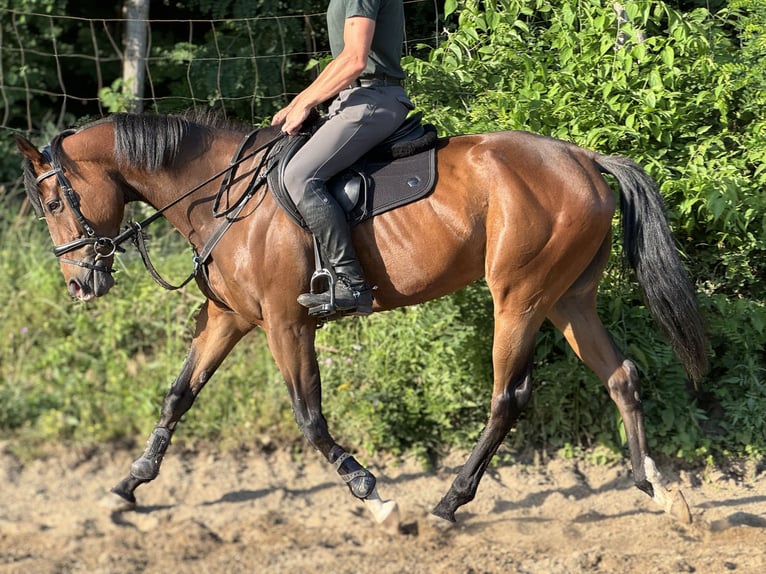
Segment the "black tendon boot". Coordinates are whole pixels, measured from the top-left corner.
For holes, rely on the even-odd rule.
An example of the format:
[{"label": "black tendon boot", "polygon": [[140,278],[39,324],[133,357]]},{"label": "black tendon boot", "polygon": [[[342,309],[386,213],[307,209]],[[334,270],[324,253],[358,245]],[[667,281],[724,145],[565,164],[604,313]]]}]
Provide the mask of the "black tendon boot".
[{"label": "black tendon boot", "polygon": [[[369,315],[372,311],[372,292],[366,285],[361,267],[355,253],[351,240],[351,232],[344,213],[334,198],[328,193],[322,183],[314,181],[309,183],[303,196],[296,206],[311,232],[316,236],[325,257],[334,268],[337,278],[335,285],[335,305],[338,310],[351,315]],[[305,307],[311,308],[331,303],[330,290],[320,293],[304,293],[298,297],[298,302]]]}]

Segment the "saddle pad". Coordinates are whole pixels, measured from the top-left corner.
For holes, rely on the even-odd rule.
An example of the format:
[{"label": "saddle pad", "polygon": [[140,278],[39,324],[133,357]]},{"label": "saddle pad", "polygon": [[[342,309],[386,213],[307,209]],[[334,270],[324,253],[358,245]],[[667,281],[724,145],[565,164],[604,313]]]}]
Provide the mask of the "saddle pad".
[{"label": "saddle pad", "polygon": [[357,171],[364,173],[371,181],[367,199],[366,214],[359,219],[354,218],[352,222],[356,223],[417,200],[425,196],[433,189],[436,180],[435,157],[435,149],[433,148],[411,156],[388,161],[375,162],[367,161],[360,167],[355,166]]},{"label": "saddle pad", "polygon": [[[332,189],[335,180],[347,180],[365,173],[367,192],[348,216],[351,224],[355,225],[370,218],[419,199],[431,192],[436,182],[436,160],[435,147],[417,154],[392,160],[377,160],[364,158],[328,182],[328,189]],[[272,155],[278,165],[268,173],[269,187],[277,203],[291,218],[298,226],[306,227],[292,200],[284,187],[281,176],[287,161],[304,142],[299,136],[291,139],[288,143],[275,149]]]}]

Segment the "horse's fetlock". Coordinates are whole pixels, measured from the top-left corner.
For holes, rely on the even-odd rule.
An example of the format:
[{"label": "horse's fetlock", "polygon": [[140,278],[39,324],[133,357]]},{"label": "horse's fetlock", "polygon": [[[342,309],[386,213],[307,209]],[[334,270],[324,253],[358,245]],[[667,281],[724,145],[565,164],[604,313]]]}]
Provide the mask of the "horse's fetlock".
[{"label": "horse's fetlock", "polygon": [[351,492],[356,498],[363,500],[369,497],[374,492],[376,484],[376,477],[366,469],[363,469],[354,473],[352,478],[348,481],[348,485]]},{"label": "horse's fetlock", "polygon": [[142,457],[134,461],[131,466],[130,473],[132,477],[144,481],[150,481],[157,477],[159,473],[159,468],[161,460],[149,459],[142,456]]}]

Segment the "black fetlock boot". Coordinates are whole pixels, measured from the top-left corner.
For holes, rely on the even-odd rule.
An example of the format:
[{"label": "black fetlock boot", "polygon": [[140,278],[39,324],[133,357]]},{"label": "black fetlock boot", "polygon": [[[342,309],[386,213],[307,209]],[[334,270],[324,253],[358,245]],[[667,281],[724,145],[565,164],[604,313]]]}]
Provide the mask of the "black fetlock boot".
[{"label": "black fetlock boot", "polygon": [[[316,237],[324,255],[336,272],[335,291],[335,305],[336,309],[350,315],[367,315],[372,313],[372,291],[366,286],[362,270],[355,253],[351,239],[351,232],[343,210],[320,182],[310,182],[302,198],[296,206],[309,229]],[[322,293],[304,293],[298,297],[298,302],[305,307],[311,308],[331,303],[331,295],[329,290]]]}]

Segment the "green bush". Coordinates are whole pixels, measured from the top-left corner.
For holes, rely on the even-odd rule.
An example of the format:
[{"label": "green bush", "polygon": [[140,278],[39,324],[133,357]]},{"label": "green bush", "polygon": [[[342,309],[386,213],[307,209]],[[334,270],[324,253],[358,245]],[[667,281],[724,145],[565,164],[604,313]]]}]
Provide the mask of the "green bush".
[{"label": "green bush", "polygon": [[[106,299],[86,304],[69,301],[57,263],[49,250],[50,240],[42,223],[26,222],[2,232],[2,290],[9,298],[2,307],[2,338],[9,343],[0,348],[0,428],[5,434],[23,429],[46,438],[61,438],[79,441],[112,439],[142,434],[156,423],[162,398],[179,371],[190,341],[194,313],[203,298],[192,289],[172,294],[164,293],[145,272],[137,254],[131,253],[117,259],[117,285]],[[164,253],[157,261],[159,269],[170,277],[183,278],[191,269],[191,249],[171,235],[152,243],[151,250]],[[207,402],[208,424],[194,424],[195,431],[204,436],[219,435],[226,420],[221,415],[222,405],[230,405],[230,400],[213,398]],[[258,376],[258,368],[249,372]]]},{"label": "green bush", "polygon": [[455,296],[359,320],[330,324],[319,333],[318,344],[326,410],[332,423],[346,439],[371,451],[382,449],[396,453],[408,451],[430,456],[451,445],[473,443],[486,421],[492,386],[490,356],[491,314],[485,292],[477,284]]},{"label": "green bush", "polygon": [[[647,0],[625,3],[630,22],[619,23],[610,5],[590,0],[502,0],[490,3],[449,1],[448,36],[435,50],[425,47],[405,59],[413,98],[444,134],[521,128],[575,141],[604,153],[627,155],[645,164],[661,184],[676,237],[700,289],[701,306],[709,327],[713,357],[710,375],[694,390],[642,305],[632,278],[619,269],[619,243],[601,289],[599,312],[619,347],[636,363],[641,376],[649,446],[653,451],[690,461],[721,454],[761,456],[766,452],[766,304],[764,300],[766,145],[766,100],[764,50],[766,8],[758,0],[731,0],[714,13],[700,9],[682,12],[665,3]],[[157,419],[162,398],[179,371],[188,348],[195,310],[203,300],[194,287],[166,294],[148,277],[134,251],[118,258],[118,284],[110,296],[86,305],[69,302],[43,224],[15,218],[18,203],[4,201],[0,218],[0,338],[0,433],[42,440],[97,441],[146,435]],[[480,282],[455,295],[404,310],[328,325],[318,333],[318,347],[324,385],[324,407],[333,433],[345,446],[430,456],[456,446],[471,447],[486,422],[492,386],[491,361],[492,308],[485,284]],[[534,447],[576,452],[583,446],[617,451],[625,439],[619,415],[599,381],[582,365],[556,330],[546,324],[537,340],[532,401],[507,442],[512,448]],[[283,384],[261,333],[255,333],[238,346],[184,419],[178,436],[237,441],[299,436]],[[191,265],[189,247],[161,225],[150,248],[157,267],[171,279],[185,277]]]}]

